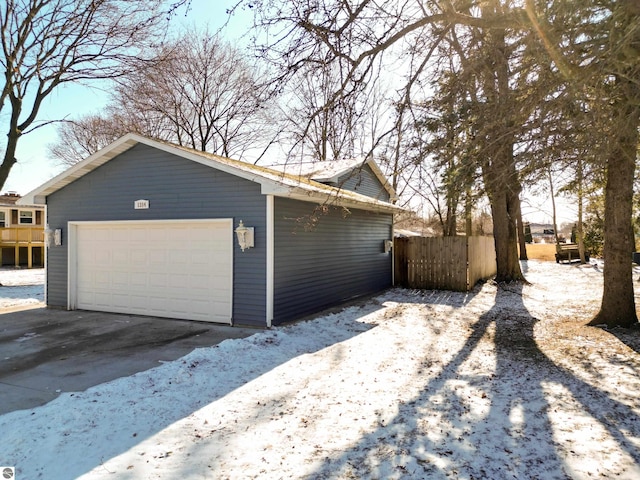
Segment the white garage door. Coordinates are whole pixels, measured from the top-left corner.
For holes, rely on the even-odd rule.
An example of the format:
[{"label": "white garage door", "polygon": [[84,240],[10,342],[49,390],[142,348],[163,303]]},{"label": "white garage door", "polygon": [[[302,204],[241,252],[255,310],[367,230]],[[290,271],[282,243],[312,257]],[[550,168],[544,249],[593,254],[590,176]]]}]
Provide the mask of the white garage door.
[{"label": "white garage door", "polygon": [[232,278],[233,244],[232,220],[193,221],[99,222],[78,222],[70,225],[70,292],[75,292],[75,299],[71,293],[69,303],[71,308],[226,323],[231,323],[232,311]]}]

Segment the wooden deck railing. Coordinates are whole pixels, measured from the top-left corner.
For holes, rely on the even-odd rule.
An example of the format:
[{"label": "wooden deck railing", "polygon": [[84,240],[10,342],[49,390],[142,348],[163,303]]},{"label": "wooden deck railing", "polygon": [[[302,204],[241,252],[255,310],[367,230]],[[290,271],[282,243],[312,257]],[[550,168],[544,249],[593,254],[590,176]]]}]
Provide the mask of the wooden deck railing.
[{"label": "wooden deck railing", "polygon": [[25,262],[25,257],[20,255],[21,249],[24,254],[26,248],[26,263],[29,269],[33,266],[34,257],[33,248],[39,248],[36,252],[41,254],[36,256],[36,262],[44,265],[45,245],[44,226],[24,226],[22,227],[4,227],[0,228],[0,265],[5,263],[4,249],[13,249],[12,261],[11,262],[17,266]]},{"label": "wooden deck railing", "polygon": [[12,246],[16,244],[37,244],[41,245],[44,244],[44,226],[36,226],[34,227],[6,227],[0,228],[0,243],[4,246]]}]

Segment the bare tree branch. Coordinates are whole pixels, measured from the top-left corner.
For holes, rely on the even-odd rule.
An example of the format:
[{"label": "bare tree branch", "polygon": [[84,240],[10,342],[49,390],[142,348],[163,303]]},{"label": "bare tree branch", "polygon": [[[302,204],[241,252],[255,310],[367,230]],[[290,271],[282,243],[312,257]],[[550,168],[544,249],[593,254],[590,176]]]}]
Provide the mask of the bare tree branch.
[{"label": "bare tree branch", "polygon": [[43,102],[60,84],[114,78],[127,72],[129,61],[146,57],[146,49],[163,36],[162,26],[177,8],[189,4],[189,0],[177,0],[167,5],[161,0],[144,0],[133,2],[122,0],[8,0],[0,4],[0,38],[2,54],[0,64],[3,73],[0,94],[0,114],[9,108],[5,154],[0,169],[0,189],[5,182],[12,167],[17,161],[15,155],[19,139],[37,119]]}]

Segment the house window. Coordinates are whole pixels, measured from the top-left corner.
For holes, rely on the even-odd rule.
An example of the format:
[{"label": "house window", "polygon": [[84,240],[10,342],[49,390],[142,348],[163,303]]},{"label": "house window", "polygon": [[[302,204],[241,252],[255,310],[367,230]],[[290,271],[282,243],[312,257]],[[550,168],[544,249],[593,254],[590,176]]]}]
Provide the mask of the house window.
[{"label": "house window", "polygon": [[0,211],[0,228],[2,228],[6,227],[6,220],[5,213],[4,211]]},{"label": "house window", "polygon": [[33,224],[33,212],[31,211],[20,211],[19,214],[19,223],[22,224]]}]

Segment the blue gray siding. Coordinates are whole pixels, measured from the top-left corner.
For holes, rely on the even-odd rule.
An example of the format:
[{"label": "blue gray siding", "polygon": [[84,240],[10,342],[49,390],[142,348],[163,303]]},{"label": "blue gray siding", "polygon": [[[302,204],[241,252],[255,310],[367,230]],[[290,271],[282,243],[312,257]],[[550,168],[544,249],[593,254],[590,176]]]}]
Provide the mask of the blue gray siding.
[{"label": "blue gray siding", "polygon": [[361,168],[357,168],[350,172],[340,177],[335,185],[346,190],[354,191],[367,196],[383,201],[389,201],[390,197],[387,191],[369,166],[367,165]]},{"label": "blue gray siding", "polygon": [[[48,197],[48,223],[51,229],[61,228],[65,235],[68,221],[143,220],[220,218],[234,218],[234,226],[241,218],[246,225],[255,227],[255,247],[242,253],[234,240],[234,270],[233,321],[240,324],[264,326],[266,313],[266,202],[258,184],[147,146],[139,144]],[[61,246],[49,248],[48,260],[47,298],[49,305],[66,307],[67,303],[67,243],[66,238]],[[149,210],[133,210],[133,203],[139,199],[147,199],[151,202]]]},{"label": "blue gray siding", "polygon": [[392,255],[384,252],[384,241],[392,238],[392,216],[357,210],[346,212],[339,208],[329,207],[326,214],[319,214],[315,225],[310,217],[314,212],[315,205],[282,198],[275,198],[274,211],[274,242],[276,246],[274,258],[274,324],[298,318],[361,295],[370,294],[391,286],[392,278]]}]

